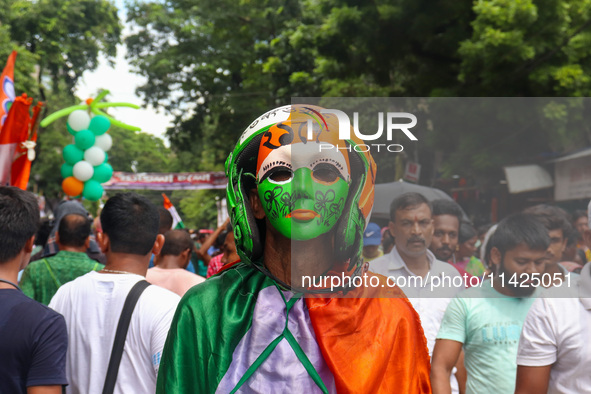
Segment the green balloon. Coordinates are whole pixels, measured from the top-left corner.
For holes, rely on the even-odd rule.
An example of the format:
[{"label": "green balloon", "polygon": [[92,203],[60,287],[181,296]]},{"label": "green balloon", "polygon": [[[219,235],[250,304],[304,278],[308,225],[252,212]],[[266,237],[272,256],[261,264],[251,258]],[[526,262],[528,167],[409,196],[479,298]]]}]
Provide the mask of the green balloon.
[{"label": "green balloon", "polygon": [[103,192],[103,188],[101,184],[96,181],[91,179],[85,182],[84,187],[82,194],[83,197],[90,201],[95,201],[99,200],[102,196]]},{"label": "green balloon", "polygon": [[108,154],[109,153],[105,152],[105,158],[104,163],[107,163],[108,159]]},{"label": "green balloon", "polygon": [[77,132],[72,129],[68,123],[66,125],[67,130],[71,135],[75,136]]},{"label": "green balloon", "polygon": [[90,122],[89,129],[97,136],[104,134],[110,127],[110,123],[109,119],[103,116],[99,115],[97,115],[92,118]]},{"label": "green balloon", "polygon": [[75,146],[82,150],[85,150],[93,146],[95,142],[95,135],[89,130],[81,130],[76,133],[75,138]]},{"label": "green balloon", "polygon": [[61,174],[64,179],[68,177],[73,176],[73,166],[67,163],[64,163],[61,167]]},{"label": "green balloon", "polygon": [[107,182],[112,177],[113,171],[112,167],[109,163],[104,163],[94,167],[94,173],[92,178],[91,179],[101,183]]},{"label": "green balloon", "polygon": [[72,166],[84,158],[84,152],[73,144],[71,144],[64,147],[63,152],[63,157],[67,164],[71,165]]}]

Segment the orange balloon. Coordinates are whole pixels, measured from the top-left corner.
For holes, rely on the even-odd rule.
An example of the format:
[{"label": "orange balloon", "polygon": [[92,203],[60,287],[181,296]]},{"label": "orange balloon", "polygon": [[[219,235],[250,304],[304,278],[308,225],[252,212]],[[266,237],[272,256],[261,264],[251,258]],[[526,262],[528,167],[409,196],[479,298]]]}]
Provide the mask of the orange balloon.
[{"label": "orange balloon", "polygon": [[80,195],[82,192],[84,187],[84,183],[72,176],[65,178],[62,183],[62,188],[63,190],[67,195],[72,197]]}]

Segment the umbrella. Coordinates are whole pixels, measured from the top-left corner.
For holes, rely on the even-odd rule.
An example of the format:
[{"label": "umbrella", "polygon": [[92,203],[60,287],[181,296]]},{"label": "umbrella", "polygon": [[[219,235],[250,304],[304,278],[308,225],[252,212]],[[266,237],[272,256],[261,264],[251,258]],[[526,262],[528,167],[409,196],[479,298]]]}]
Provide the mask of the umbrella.
[{"label": "umbrella", "polygon": [[[390,216],[390,205],[395,198],[405,193],[412,192],[420,193],[421,194],[430,201],[441,199],[445,199],[455,201],[447,194],[439,189],[418,185],[400,180],[400,181],[382,184],[375,184],[375,190],[374,205],[371,217],[372,219],[384,219],[389,220]],[[465,212],[464,217],[466,218]]]}]

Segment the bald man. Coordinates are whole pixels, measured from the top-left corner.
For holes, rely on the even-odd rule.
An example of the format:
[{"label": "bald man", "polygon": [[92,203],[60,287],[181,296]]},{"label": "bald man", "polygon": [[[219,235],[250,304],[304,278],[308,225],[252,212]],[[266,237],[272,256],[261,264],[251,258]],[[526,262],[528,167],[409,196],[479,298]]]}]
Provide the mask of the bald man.
[{"label": "bald man", "polygon": [[181,296],[193,286],[203,282],[205,278],[185,270],[191,258],[191,253],[193,246],[193,242],[188,232],[181,230],[170,230],[165,233],[165,242],[160,254],[155,257],[155,267],[149,269],[146,276],[146,280],[151,283],[165,288]]}]

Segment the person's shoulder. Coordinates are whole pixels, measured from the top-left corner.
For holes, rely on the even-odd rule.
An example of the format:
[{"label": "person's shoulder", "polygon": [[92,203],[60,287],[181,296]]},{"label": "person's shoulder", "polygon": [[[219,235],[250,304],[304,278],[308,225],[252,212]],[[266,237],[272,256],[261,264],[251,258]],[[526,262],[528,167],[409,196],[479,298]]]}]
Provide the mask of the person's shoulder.
[{"label": "person's shoulder", "polygon": [[61,298],[66,297],[81,290],[85,290],[89,288],[89,284],[94,280],[93,276],[97,272],[91,271],[74,279],[60,286],[54,296],[52,300]]},{"label": "person's shoulder", "polygon": [[165,288],[155,285],[151,285],[146,288],[145,293],[147,297],[153,305],[159,305],[165,307],[173,305],[176,306],[180,300],[180,296],[173,292]]},{"label": "person's shoulder", "polygon": [[369,264],[369,271],[372,272],[383,275],[387,275],[389,266],[392,259],[392,252],[390,252],[370,261]]},{"label": "person's shoulder", "polygon": [[24,271],[27,272],[35,272],[39,270],[45,263],[43,260],[45,259],[49,260],[51,258],[49,257],[50,258],[39,259],[41,260],[32,261],[25,267]]},{"label": "person's shoulder", "polygon": [[26,310],[27,312],[22,314],[29,319],[29,322],[36,321],[39,325],[43,322],[48,322],[63,321],[63,316],[56,311],[27,296],[20,292],[19,291],[15,297],[19,297],[18,301],[19,303],[18,308],[21,313]]},{"label": "person's shoulder", "polygon": [[229,296],[236,296],[236,291],[239,294],[249,294],[251,290],[260,289],[263,281],[270,280],[263,274],[254,268],[249,264],[239,262],[209,278],[203,282],[192,287],[186,292],[181,301],[181,307],[189,307],[194,308],[203,305],[207,308],[211,300],[217,300]]},{"label": "person's shoulder", "polygon": [[438,274],[440,273],[444,273],[450,276],[462,276],[459,270],[451,264],[446,262],[441,261],[437,259],[434,259],[432,265],[432,270],[433,272]]}]

